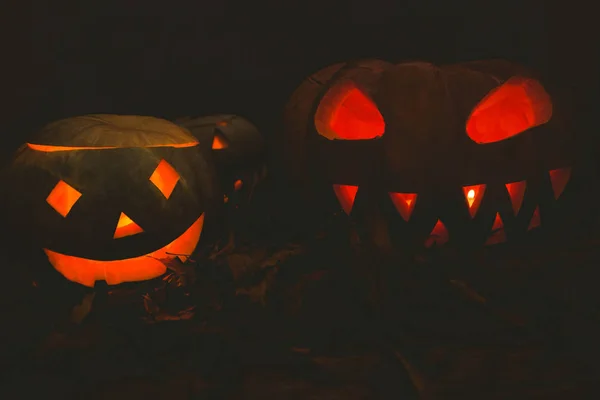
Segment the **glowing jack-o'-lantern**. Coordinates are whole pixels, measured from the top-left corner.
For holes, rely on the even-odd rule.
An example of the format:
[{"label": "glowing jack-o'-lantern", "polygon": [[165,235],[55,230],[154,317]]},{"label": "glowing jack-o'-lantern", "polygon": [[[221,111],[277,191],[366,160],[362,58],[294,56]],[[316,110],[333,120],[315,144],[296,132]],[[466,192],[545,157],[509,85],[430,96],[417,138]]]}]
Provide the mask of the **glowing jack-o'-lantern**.
[{"label": "glowing jack-o'-lantern", "polygon": [[230,205],[236,206],[245,201],[252,192],[253,187],[263,179],[266,175],[264,138],[255,125],[241,116],[225,114],[199,117],[193,118],[187,117],[176,120],[175,123],[189,130],[193,136],[197,138],[206,149],[212,151],[212,156],[216,166],[225,201]]},{"label": "glowing jack-o'-lantern", "polygon": [[16,238],[43,250],[56,270],[69,280],[91,287],[100,279],[112,284],[150,279],[164,274],[166,267],[160,260],[177,257],[185,258],[193,252],[199,241],[206,219],[211,218],[217,197],[212,169],[198,145],[198,141],[184,130],[167,121],[150,117],[106,115],[88,115],[58,121],[48,125],[21,147],[3,175],[4,184],[12,189],[3,194],[3,210]]},{"label": "glowing jack-o'-lantern", "polygon": [[343,211],[357,221],[362,221],[371,236],[378,236],[373,232],[384,228],[387,242],[402,246],[443,244],[450,240],[467,245],[501,243],[510,238],[516,239],[532,229],[552,221],[560,210],[559,204],[572,177],[572,135],[563,129],[559,112],[546,89],[534,76],[521,67],[501,60],[481,61],[441,67],[422,62],[392,64],[376,59],[334,65],[317,72],[301,84],[291,97],[285,112],[285,159],[290,175],[301,188],[320,186],[337,197]]}]

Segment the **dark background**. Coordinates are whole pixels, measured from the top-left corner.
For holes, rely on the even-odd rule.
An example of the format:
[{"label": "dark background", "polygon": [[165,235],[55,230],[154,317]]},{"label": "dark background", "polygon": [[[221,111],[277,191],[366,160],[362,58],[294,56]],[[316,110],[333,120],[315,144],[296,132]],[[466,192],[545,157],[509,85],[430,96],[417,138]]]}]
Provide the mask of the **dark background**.
[{"label": "dark background", "polygon": [[143,114],[169,118],[224,112],[238,113],[251,119],[270,136],[276,135],[284,101],[302,79],[315,70],[337,61],[365,57],[376,57],[394,61],[418,59],[441,63],[496,57],[508,58],[535,68],[576,112],[574,119],[578,121],[593,111],[598,89],[599,60],[597,19],[591,2],[526,0],[516,1],[356,0],[182,1],[130,0],[91,2],[28,0],[23,1],[7,0],[0,15],[0,36],[2,53],[0,84],[3,102],[0,108],[0,157],[9,154],[33,131],[51,120],[86,113]]}]

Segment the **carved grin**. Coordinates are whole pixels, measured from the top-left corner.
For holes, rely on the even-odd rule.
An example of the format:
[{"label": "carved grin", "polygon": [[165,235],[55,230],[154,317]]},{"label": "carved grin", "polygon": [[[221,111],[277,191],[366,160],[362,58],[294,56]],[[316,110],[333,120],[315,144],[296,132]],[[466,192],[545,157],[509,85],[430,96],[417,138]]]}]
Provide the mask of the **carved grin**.
[{"label": "carved grin", "polygon": [[[389,196],[395,208],[404,221],[408,222],[411,218],[414,208],[419,199],[418,193],[402,193],[390,192]],[[471,218],[475,218],[486,191],[486,184],[464,186],[462,189],[465,200],[465,205],[468,209]],[[349,215],[352,211],[354,203],[359,187],[348,185],[333,185],[334,191],[344,212]],[[512,209],[516,216],[519,212],[524,198],[527,182],[524,180],[516,182],[509,182],[504,185],[510,197]],[[562,168],[549,171],[550,181],[555,200],[561,195],[571,176],[571,168]],[[449,235],[444,223],[439,218],[424,243],[427,248],[434,244],[441,245],[448,241]],[[500,243],[506,240],[503,220],[497,212],[486,243],[490,245]],[[540,225],[540,218],[539,209],[535,208],[527,229],[532,229]]]},{"label": "carved grin", "polygon": [[165,246],[145,255],[121,260],[103,261],[94,260],[62,254],[47,249],[43,249],[53,267],[67,279],[81,284],[88,287],[93,287],[98,280],[105,280],[110,286],[125,282],[130,282],[151,279],[166,273],[166,265],[159,260],[170,259],[182,255],[188,255],[192,253],[198,242],[202,231],[204,220],[203,213],[190,227],[177,238]]}]

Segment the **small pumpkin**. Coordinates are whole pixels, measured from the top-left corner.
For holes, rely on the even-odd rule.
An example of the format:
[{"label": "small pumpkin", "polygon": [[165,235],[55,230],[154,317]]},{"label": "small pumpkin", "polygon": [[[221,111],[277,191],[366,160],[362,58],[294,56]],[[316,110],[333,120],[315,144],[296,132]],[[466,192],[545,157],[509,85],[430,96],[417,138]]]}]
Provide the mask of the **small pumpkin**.
[{"label": "small pumpkin", "polygon": [[69,280],[91,287],[100,279],[111,285],[149,279],[162,275],[167,267],[158,260],[178,257],[185,258],[193,252],[198,243],[205,224],[217,213],[218,195],[213,168],[194,137],[173,123],[158,118],[138,116],[103,115],[97,114],[64,119],[47,125],[18,150],[12,162],[2,175],[4,186],[12,188],[4,194],[2,210],[18,244],[28,243],[43,250],[56,270]]},{"label": "small pumpkin", "polygon": [[255,125],[248,120],[240,116],[228,114],[219,115],[181,118],[174,122],[191,132],[205,149],[212,151],[212,156],[216,167],[224,197],[229,205],[238,206],[246,202],[253,191],[255,186],[266,177],[265,154],[265,141],[263,136]]},{"label": "small pumpkin", "polygon": [[574,177],[574,137],[563,127],[561,111],[554,106],[552,97],[537,77],[521,66],[502,60],[480,61],[444,66],[421,62],[390,63],[378,60],[361,60],[331,66],[317,72],[303,82],[292,95],[285,110],[284,131],[284,160],[296,186],[335,194],[343,211],[362,224],[368,235],[383,246],[419,247],[445,244],[448,240],[465,245],[498,244],[510,239],[516,240],[543,223],[550,226],[566,208],[559,207]]}]

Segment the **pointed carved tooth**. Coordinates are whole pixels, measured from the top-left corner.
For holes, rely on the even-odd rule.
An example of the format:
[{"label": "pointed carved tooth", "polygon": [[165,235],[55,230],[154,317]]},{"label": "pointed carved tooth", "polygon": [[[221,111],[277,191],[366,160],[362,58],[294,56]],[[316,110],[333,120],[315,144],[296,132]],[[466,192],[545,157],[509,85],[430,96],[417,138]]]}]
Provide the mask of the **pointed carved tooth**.
[{"label": "pointed carved tooth", "polygon": [[549,174],[554,195],[555,199],[558,199],[564,190],[571,176],[571,167],[565,168],[557,169],[549,171]]},{"label": "pointed carved tooth", "polygon": [[348,215],[351,213],[358,189],[358,186],[346,185],[333,185],[334,191],[345,213]]},{"label": "pointed carved tooth", "polygon": [[438,219],[428,238],[426,239],[425,243],[425,247],[431,247],[434,243],[437,245],[442,245],[447,242],[449,238],[449,234],[444,224]]},{"label": "pointed carved tooth", "polygon": [[487,240],[485,244],[490,245],[497,244],[506,241],[506,236],[503,222],[498,212],[497,213],[492,227],[491,234]]},{"label": "pointed carved tooth", "polygon": [[541,224],[541,219],[540,215],[539,206],[538,205],[535,209],[529,224],[528,229],[529,230],[539,227]]},{"label": "pointed carved tooth", "polygon": [[401,216],[405,221],[409,221],[411,215],[415,206],[417,198],[417,194],[413,193],[389,193],[391,199],[395,207]]},{"label": "pointed carved tooth", "polygon": [[476,215],[482,200],[485,192],[486,186],[485,184],[481,184],[477,185],[465,186],[464,185],[463,190],[469,211],[472,218]]},{"label": "pointed carved tooth", "polygon": [[526,181],[521,181],[517,182],[508,183],[505,185],[510,197],[514,215],[517,215],[521,207],[523,201],[526,188]]}]

